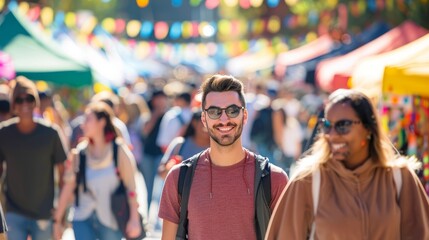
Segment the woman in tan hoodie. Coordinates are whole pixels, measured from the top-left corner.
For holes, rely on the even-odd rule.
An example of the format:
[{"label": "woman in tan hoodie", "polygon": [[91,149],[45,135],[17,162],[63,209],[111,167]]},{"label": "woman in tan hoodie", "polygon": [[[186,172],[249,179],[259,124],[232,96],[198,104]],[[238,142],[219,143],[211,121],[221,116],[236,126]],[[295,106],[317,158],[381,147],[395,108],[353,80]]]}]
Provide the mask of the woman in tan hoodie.
[{"label": "woman in tan hoodie", "polygon": [[321,122],[321,132],[317,140],[306,156],[300,160],[297,170],[282,195],[275,209],[269,225],[266,239],[291,239],[295,240],[316,239],[328,240],[337,239],[357,240],[368,239],[372,240],[381,239],[407,239],[418,240],[429,239],[429,200],[414,170],[418,167],[417,159],[398,156],[388,138],[381,131],[376,113],[369,99],[363,94],[355,90],[342,90],[331,93],[325,111],[325,118]]}]

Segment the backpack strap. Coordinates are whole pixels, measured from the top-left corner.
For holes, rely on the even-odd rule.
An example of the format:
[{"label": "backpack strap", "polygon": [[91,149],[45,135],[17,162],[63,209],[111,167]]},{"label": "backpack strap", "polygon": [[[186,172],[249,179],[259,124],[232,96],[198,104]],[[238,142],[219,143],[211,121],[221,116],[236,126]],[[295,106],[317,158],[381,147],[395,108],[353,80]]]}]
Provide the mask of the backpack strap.
[{"label": "backpack strap", "polygon": [[79,150],[79,167],[77,172],[76,173],[76,187],[74,191],[75,195],[75,205],[78,206],[79,206],[79,186],[82,181],[83,187],[83,191],[85,192],[87,191],[86,178],[86,156],[85,152],[86,148]]},{"label": "backpack strap", "polygon": [[392,168],[393,174],[393,178],[395,183],[396,189],[397,200],[399,201],[401,191],[402,187],[402,176],[401,169],[396,167],[394,168]]},{"label": "backpack strap", "polygon": [[118,146],[114,139],[112,142],[113,152],[113,158],[114,164],[116,171],[116,172],[119,177],[118,161]]},{"label": "backpack strap", "polygon": [[[257,232],[257,240],[264,239],[271,213],[270,207],[271,199],[271,185],[270,164],[268,158],[259,155],[255,155],[255,225]],[[203,152],[201,152],[182,162],[180,168],[178,184],[178,192],[181,203],[179,224],[175,240],[186,239],[188,226],[187,214],[188,202],[192,180],[198,160]]]},{"label": "backpack strap", "polygon": [[313,240],[314,239],[315,231],[315,217],[317,212],[318,206],[319,197],[321,181],[321,175],[320,170],[318,167],[312,174],[312,187],[313,207],[313,213],[314,219],[312,224],[311,229],[309,240]]},{"label": "backpack strap", "polygon": [[268,225],[271,215],[270,202],[271,204],[271,179],[270,164],[268,158],[260,156],[255,154],[255,188],[254,192],[255,204],[255,226],[257,235],[257,239],[264,239],[265,233],[266,235]]},{"label": "backpack strap", "polygon": [[187,239],[188,222],[187,215],[188,204],[191,186],[193,177],[196,167],[199,158],[204,151],[199,153],[186,160],[181,163],[178,182],[178,191],[180,202],[180,216],[178,228],[176,235],[176,240]]}]

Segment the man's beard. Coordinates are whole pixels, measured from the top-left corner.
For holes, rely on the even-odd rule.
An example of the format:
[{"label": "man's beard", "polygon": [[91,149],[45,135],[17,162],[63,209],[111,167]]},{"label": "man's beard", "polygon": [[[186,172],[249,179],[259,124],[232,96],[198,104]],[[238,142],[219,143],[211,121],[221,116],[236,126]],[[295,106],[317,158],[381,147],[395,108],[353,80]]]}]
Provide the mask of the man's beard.
[{"label": "man's beard", "polygon": [[[208,132],[210,136],[210,138],[214,140],[215,142],[221,146],[229,146],[235,143],[240,137],[242,133],[243,128],[243,124],[242,123],[238,124],[232,123],[230,122],[225,125],[226,124],[218,124],[213,126],[213,127],[207,130],[209,130]],[[227,136],[218,137],[214,132],[216,128],[220,127],[224,127],[225,126],[229,126],[234,127],[235,132],[234,136],[226,135]]]}]

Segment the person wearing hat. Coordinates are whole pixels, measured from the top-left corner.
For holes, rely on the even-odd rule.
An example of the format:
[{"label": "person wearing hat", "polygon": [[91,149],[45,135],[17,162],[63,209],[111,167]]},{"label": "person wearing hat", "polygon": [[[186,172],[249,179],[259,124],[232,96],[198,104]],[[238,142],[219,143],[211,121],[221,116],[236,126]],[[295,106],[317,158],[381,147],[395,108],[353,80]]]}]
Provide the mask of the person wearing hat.
[{"label": "person wearing hat", "polygon": [[[6,165],[5,171],[6,175],[5,179],[6,219],[8,226],[8,238],[13,239],[27,239],[30,235],[32,240],[42,240],[51,239],[52,231],[52,217],[54,197],[54,168],[61,177],[64,170],[63,164],[66,159],[66,152],[57,126],[50,124],[44,120],[34,117],[34,110],[40,103],[38,94],[35,84],[27,78],[19,76],[14,82],[11,92],[11,111],[17,116],[0,123],[0,166]],[[0,175],[4,168],[0,167]]]}]

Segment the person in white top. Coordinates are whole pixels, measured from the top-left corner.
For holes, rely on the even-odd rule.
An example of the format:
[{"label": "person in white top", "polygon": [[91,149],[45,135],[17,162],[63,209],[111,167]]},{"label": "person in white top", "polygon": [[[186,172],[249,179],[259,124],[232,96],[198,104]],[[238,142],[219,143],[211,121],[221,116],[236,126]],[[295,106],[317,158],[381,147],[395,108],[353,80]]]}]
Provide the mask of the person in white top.
[{"label": "person in white top", "polygon": [[163,118],[161,122],[159,133],[157,139],[157,145],[160,146],[164,153],[170,143],[174,138],[183,134],[184,133],[184,129],[189,123],[192,117],[191,102],[191,93],[185,92],[176,96],[174,100],[174,107],[167,111]]},{"label": "person in white top", "polygon": [[273,114],[273,132],[276,143],[280,150],[281,150],[282,156],[279,161],[279,166],[283,168],[286,172],[286,173],[290,174],[290,170],[292,166],[301,154],[302,148],[303,135],[303,131],[299,122],[295,116],[290,116],[284,108],[285,103],[286,99],[278,99],[272,102]]},{"label": "person in white top", "polygon": [[[138,201],[140,185],[138,186],[135,177],[137,170],[133,156],[129,148],[118,136],[117,131],[112,122],[113,112],[109,106],[103,102],[93,102],[88,105],[85,111],[85,120],[81,126],[86,140],[82,141],[70,154],[65,165],[64,186],[60,194],[57,208],[53,216],[54,226],[54,239],[60,239],[63,231],[63,221],[66,210],[73,198],[76,200],[73,209],[73,230],[76,239],[103,239],[108,240],[121,239],[125,233],[129,237],[139,236],[142,230],[139,222],[140,218],[138,212],[139,205]],[[111,209],[110,197],[119,185],[121,179],[127,189],[130,212],[130,217],[126,225],[126,232],[122,233],[118,228],[118,224]],[[117,158],[118,162],[116,167],[113,158],[113,141],[118,145]],[[86,155],[85,168],[81,167],[80,150]],[[85,181],[77,181],[78,176],[84,176]],[[84,175],[77,173],[82,170]]]}]

